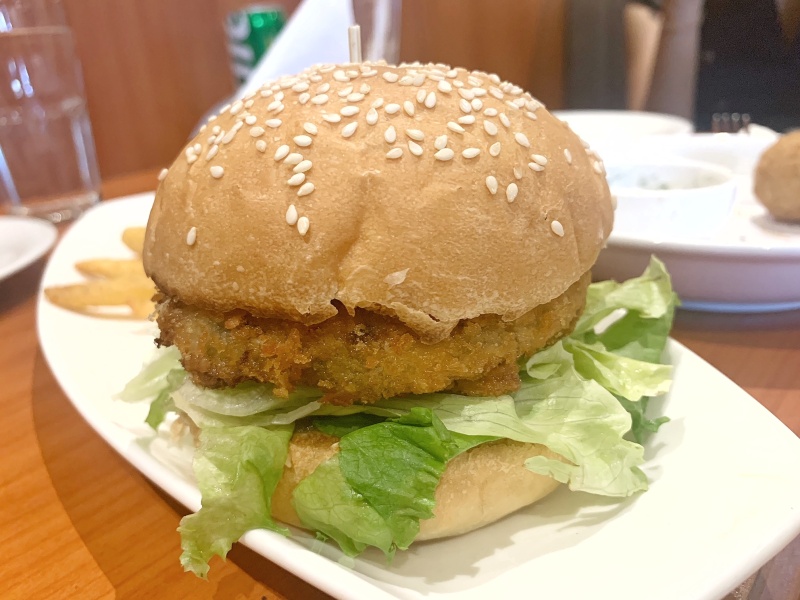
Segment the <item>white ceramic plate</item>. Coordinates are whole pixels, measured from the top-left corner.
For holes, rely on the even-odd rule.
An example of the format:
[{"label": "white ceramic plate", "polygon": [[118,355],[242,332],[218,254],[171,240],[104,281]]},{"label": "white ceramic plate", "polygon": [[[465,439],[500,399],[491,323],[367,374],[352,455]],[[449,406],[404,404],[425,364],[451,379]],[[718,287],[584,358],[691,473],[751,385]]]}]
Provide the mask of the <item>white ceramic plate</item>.
[{"label": "white ceramic plate", "polygon": [[691,122],[678,116],[646,112],[602,110],[565,110],[561,111],[552,111],[554,115],[567,122],[574,131],[593,146],[600,147],[611,141],[630,140],[652,135],[673,134],[685,134],[693,131],[693,126]]},{"label": "white ceramic plate", "polygon": [[0,281],[20,271],[42,257],[53,245],[57,237],[57,230],[51,223],[38,219],[24,217],[0,216]]},{"label": "white ceramic plate", "polygon": [[[422,600],[509,598],[588,598],[622,600],[716,600],[735,587],[800,533],[800,440],[751,397],[683,346],[671,341],[669,349],[676,376],[672,393],[658,404],[673,420],[647,443],[647,473],[652,483],[650,491],[622,502],[561,490],[536,505],[483,529],[458,538],[416,545],[410,552],[400,553],[389,567],[377,551],[347,562],[335,548],[298,531],[291,540],[266,531],[249,532],[242,541],[252,549],[337,598],[364,600],[395,598]],[[189,451],[170,444],[165,437],[154,437],[143,421],[148,407],[115,402],[114,396],[152,354],[153,324],[90,318],[59,309],[40,297],[38,312],[39,335],[44,354],[66,394],[94,429],[145,475],[188,508],[196,511],[201,501],[191,475]],[[44,276],[43,286],[75,281],[74,261],[88,257],[128,255],[118,238],[123,227],[144,223],[151,197],[141,196],[94,207],[69,231],[53,255]]]}]

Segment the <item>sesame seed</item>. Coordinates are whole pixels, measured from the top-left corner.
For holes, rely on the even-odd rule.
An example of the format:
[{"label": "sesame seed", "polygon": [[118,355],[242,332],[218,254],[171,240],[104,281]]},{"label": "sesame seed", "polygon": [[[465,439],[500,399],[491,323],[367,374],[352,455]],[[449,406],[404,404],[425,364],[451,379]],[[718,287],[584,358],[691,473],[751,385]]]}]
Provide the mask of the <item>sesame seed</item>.
[{"label": "sesame seed", "polygon": [[194,154],[193,154],[187,157],[187,163],[190,165],[197,161],[198,160],[198,156]]},{"label": "sesame seed", "polygon": [[481,86],[483,83],[481,80],[476,77],[473,76],[469,76],[467,82],[471,85],[477,87]]},{"label": "sesame seed", "polygon": [[499,118],[501,122],[506,128],[510,128],[511,124],[510,120],[505,113],[499,113]]},{"label": "sesame seed", "polygon": [[215,135],[219,134],[221,130],[221,129],[219,125],[215,125],[212,129],[212,133]]},{"label": "sesame seed", "polygon": [[394,83],[398,81],[399,77],[396,73],[388,71],[387,71],[382,74],[382,76],[386,81],[390,83]]},{"label": "sesame seed", "polygon": [[255,126],[250,129],[250,133],[251,137],[259,137],[265,134],[265,128],[259,126]]},{"label": "sesame seed", "polygon": [[491,194],[494,195],[498,192],[498,182],[495,177],[490,175],[486,179],[486,185]]},{"label": "sesame seed", "polygon": [[452,89],[452,85],[448,82],[444,80],[442,80],[437,84],[437,88],[440,92],[445,93],[451,93],[453,88]]},{"label": "sesame seed", "polygon": [[339,111],[342,116],[350,117],[356,115],[361,110],[356,106],[349,105],[344,107]]},{"label": "sesame seed", "polygon": [[522,171],[519,167],[514,167],[513,170],[514,177],[518,180],[522,178]]},{"label": "sesame seed", "polygon": [[323,94],[327,93],[330,89],[330,83],[326,82],[317,86],[316,91],[317,94]]},{"label": "sesame seed", "polygon": [[512,109],[517,110],[519,109],[519,107],[511,101],[505,101],[505,103],[508,107]]},{"label": "sesame seed", "polygon": [[160,172],[158,176],[158,181],[163,181],[166,177],[168,174],[168,170],[167,168],[163,168]]},{"label": "sesame seed", "polygon": [[532,98],[526,102],[525,105],[526,109],[532,113],[533,113],[537,110],[543,106],[542,103],[535,99]]},{"label": "sesame seed", "polygon": [[572,165],[572,155],[569,149],[564,149],[564,151],[563,152],[566,160],[569,165]]},{"label": "sesame seed", "polygon": [[377,98],[376,100],[372,102],[371,107],[376,109],[382,107],[384,103],[384,99],[382,98]]},{"label": "sesame seed", "polygon": [[303,216],[298,219],[296,227],[298,232],[301,236],[305,236],[309,230],[310,224],[308,217]]},{"label": "sesame seed", "polygon": [[300,163],[303,159],[302,154],[298,153],[290,153],[284,160],[285,164],[290,165],[296,165]]},{"label": "sesame seed", "polygon": [[420,74],[415,76],[413,82],[412,82],[414,86],[418,87],[422,85],[424,83],[426,76],[425,74]]},{"label": "sesame seed", "polygon": [[243,273],[245,270],[245,269],[242,265],[238,265],[236,268],[237,272]]},{"label": "sesame seed", "polygon": [[271,90],[267,89],[262,89],[260,92],[260,96],[266,98],[272,96],[273,92]]},{"label": "sesame seed", "polygon": [[511,203],[515,200],[518,194],[518,188],[517,184],[512,182],[507,186],[506,191],[506,197],[508,202]]},{"label": "sesame seed", "polygon": [[458,123],[470,125],[475,123],[476,119],[474,115],[465,115],[463,116],[458,118]]},{"label": "sesame seed", "polygon": [[317,135],[318,131],[318,129],[316,125],[310,122],[305,122],[303,126],[304,131],[311,135]]},{"label": "sesame seed", "polygon": [[465,158],[469,159],[477,157],[480,153],[480,149],[472,147],[473,148],[468,148],[462,151],[462,156]]},{"label": "sesame seed", "polygon": [[280,91],[275,94],[275,99],[279,101],[283,101],[285,97],[285,95],[283,91]]},{"label": "sesame seed", "polygon": [[348,138],[352,136],[355,132],[358,126],[358,122],[354,121],[346,125],[342,128],[341,133],[343,137]]},{"label": "sesame seed", "polygon": [[447,135],[439,135],[435,140],[435,141],[434,145],[435,149],[440,150],[446,147],[448,139]]},{"label": "sesame seed", "polygon": [[531,162],[527,165],[534,171],[539,172],[544,171],[544,167],[534,162]]},{"label": "sesame seed", "polygon": [[451,69],[446,73],[446,77],[451,78],[451,79],[457,77],[458,73],[457,69]]},{"label": "sesame seed", "polygon": [[538,154],[531,154],[531,159],[536,163],[542,166],[543,166],[547,165],[548,161],[548,160],[545,156]]},{"label": "sesame seed", "polygon": [[434,156],[437,160],[443,161],[447,161],[451,160],[454,156],[454,151],[449,148],[443,148],[435,153]]},{"label": "sesame seed", "polygon": [[292,90],[299,93],[302,92],[306,92],[309,88],[309,87],[308,83],[304,82],[300,82],[292,86]]},{"label": "sesame seed", "polygon": [[302,197],[310,194],[314,191],[315,187],[313,183],[309,182],[305,182],[298,190],[297,195],[298,197]]},{"label": "sesame seed", "polygon": [[290,186],[298,186],[305,181],[305,174],[301,172],[302,173],[297,173],[291,176],[287,183]]},{"label": "sesame seed", "polygon": [[564,236],[564,228],[562,224],[557,220],[553,220],[550,225],[551,229],[557,236],[562,237]]},{"label": "sesame seed", "polygon": [[267,110],[269,111],[273,111],[277,109],[278,107],[282,105],[281,101],[279,100],[274,100],[268,105]]},{"label": "sesame seed", "polygon": [[478,98],[474,98],[471,102],[472,109],[476,111],[478,111],[482,110],[483,106],[483,102]]},{"label": "sesame seed", "polygon": [[197,233],[196,227],[191,227],[188,232],[186,238],[186,244],[190,246],[194,245],[196,241]]},{"label": "sesame seed", "polygon": [[377,75],[378,71],[373,69],[374,70],[363,70],[362,68],[362,77],[367,78]]},{"label": "sesame seed", "polygon": [[219,147],[219,146],[215,144],[215,145],[211,146],[211,147],[206,155],[205,160],[211,160],[218,153]]},{"label": "sesame seed", "polygon": [[402,86],[408,86],[412,85],[414,79],[411,75],[407,75],[400,78],[398,84]]},{"label": "sesame seed", "polygon": [[236,128],[235,126],[223,136],[221,142],[222,144],[226,144],[230,143],[238,132],[239,128]]},{"label": "sesame seed", "polygon": [[520,132],[515,132],[514,136],[517,143],[526,148],[530,148],[530,143],[526,135]]},{"label": "sesame seed", "polygon": [[415,108],[412,102],[410,101],[405,101],[403,104],[403,108],[407,115],[410,116],[414,116],[415,112]]},{"label": "sesame seed", "polygon": [[491,81],[496,84],[498,84],[501,82],[500,78],[497,74],[493,73],[488,76],[490,80]]},{"label": "sesame seed", "polygon": [[470,113],[472,112],[472,108],[470,103],[466,100],[462,98],[459,102],[459,106],[462,112],[466,113]]},{"label": "sesame seed", "polygon": [[425,89],[419,89],[416,95],[416,101],[421,104],[423,104],[425,100],[426,96],[426,92]]},{"label": "sesame seed", "polygon": [[470,101],[474,98],[474,94],[472,91],[462,87],[458,89],[458,94],[464,99]]},{"label": "sesame seed", "polygon": [[288,208],[285,215],[285,219],[287,224],[291,226],[295,225],[298,220],[298,213],[296,208],[294,204],[291,204]]},{"label": "sesame seed", "polygon": [[311,96],[309,93],[302,93],[298,98],[298,100],[299,104],[304,105],[310,100]]},{"label": "sesame seed", "polygon": [[495,87],[491,87],[493,88],[490,88],[489,93],[495,98],[499,100],[503,100],[504,96],[503,92],[499,89]]},{"label": "sesame seed", "polygon": [[395,147],[390,150],[386,153],[386,157],[390,159],[397,159],[401,157],[403,153],[403,149],[399,147]]},{"label": "sesame seed", "polygon": [[224,174],[224,168],[220,166],[216,165],[210,167],[210,173],[212,177],[216,179],[220,179]]},{"label": "sesame seed", "polygon": [[202,147],[200,143],[195,143],[192,148],[194,152],[195,153],[199,154],[202,150]]},{"label": "sesame seed", "polygon": [[406,129],[406,135],[412,139],[418,141],[424,141],[424,134],[421,130],[415,129]]},{"label": "sesame seed", "polygon": [[232,105],[230,109],[230,113],[231,115],[235,115],[242,110],[243,106],[244,108],[244,103],[240,100],[238,101],[237,101]]},{"label": "sesame seed", "polygon": [[479,87],[476,87],[472,89],[472,91],[476,97],[482,97],[487,95],[487,91],[483,88]]},{"label": "sesame seed", "polygon": [[278,128],[282,123],[283,122],[279,119],[275,118],[271,119],[267,119],[265,123],[268,127],[273,128]]},{"label": "sesame seed", "polygon": [[363,100],[365,96],[364,95],[364,94],[358,92],[354,92],[354,93],[349,94],[346,99],[349,102],[359,102]]},{"label": "sesame seed", "polygon": [[430,91],[426,97],[424,103],[426,108],[430,109],[434,108],[437,102],[437,98],[435,92]]},{"label": "sesame seed", "polygon": [[604,169],[602,163],[599,161],[594,161],[593,166],[594,171],[599,174],[603,174],[604,173]]},{"label": "sesame seed", "polygon": [[365,95],[369,93],[371,91],[371,87],[367,84],[365,83],[360,86],[359,91],[360,93]]},{"label": "sesame seed", "polygon": [[294,173],[304,173],[312,168],[312,162],[309,160],[303,160],[295,166],[293,170]]},{"label": "sesame seed", "polygon": [[276,114],[278,114],[284,110],[285,106],[281,103],[273,112]]},{"label": "sesame seed", "polygon": [[455,122],[451,121],[447,123],[447,128],[457,133],[464,133],[465,129],[460,125]]},{"label": "sesame seed", "polygon": [[255,145],[256,149],[260,152],[264,153],[266,151],[267,147],[267,142],[263,140],[258,140]]},{"label": "sesame seed", "polygon": [[409,140],[408,145],[409,150],[413,155],[417,156],[421,156],[423,153],[423,149],[420,145],[413,141]]},{"label": "sesame seed", "polygon": [[245,123],[248,125],[253,125],[257,122],[257,117],[254,115],[248,115],[245,119]]},{"label": "sesame seed", "polygon": [[494,136],[498,133],[498,129],[496,125],[492,122],[484,119],[483,126],[487,134]]},{"label": "sesame seed", "polygon": [[385,112],[390,115],[396,114],[400,109],[401,108],[399,104],[393,103],[389,103],[391,104],[386,105]]},{"label": "sesame seed", "polygon": [[391,144],[395,143],[396,139],[396,131],[395,127],[390,125],[384,132],[384,138],[386,142]]},{"label": "sesame seed", "polygon": [[274,158],[277,161],[283,160],[289,154],[290,148],[288,145],[281,145],[276,151]]},{"label": "sesame seed", "polygon": [[335,70],[333,76],[333,77],[336,81],[343,82],[349,82],[349,78],[345,73],[343,70]]},{"label": "sesame seed", "polygon": [[494,117],[498,115],[498,111],[494,108],[489,107],[491,108],[486,108],[483,113],[485,116],[490,117]]},{"label": "sesame seed", "polygon": [[309,76],[309,80],[316,83],[322,80],[322,78],[320,75],[316,74]]},{"label": "sesame seed", "polygon": [[311,98],[311,103],[316,105],[320,105],[325,104],[328,100],[329,99],[328,95],[323,93],[315,96]]},{"label": "sesame seed", "polygon": [[295,144],[301,147],[307,147],[312,144],[313,140],[310,136],[306,135],[298,135],[293,138]]},{"label": "sesame seed", "polygon": [[353,78],[358,77],[359,74],[358,71],[354,70],[349,70],[345,73],[347,73],[348,77],[352,79]]},{"label": "sesame seed", "polygon": [[366,116],[366,122],[370,125],[375,125],[378,120],[378,114],[375,108],[370,108]]},{"label": "sesame seed", "polygon": [[527,112],[526,110],[525,115],[532,120],[538,120],[538,118],[535,113],[528,111]]},{"label": "sesame seed", "polygon": [[333,123],[339,123],[341,120],[341,116],[337,114],[323,114],[322,117],[326,122]]}]

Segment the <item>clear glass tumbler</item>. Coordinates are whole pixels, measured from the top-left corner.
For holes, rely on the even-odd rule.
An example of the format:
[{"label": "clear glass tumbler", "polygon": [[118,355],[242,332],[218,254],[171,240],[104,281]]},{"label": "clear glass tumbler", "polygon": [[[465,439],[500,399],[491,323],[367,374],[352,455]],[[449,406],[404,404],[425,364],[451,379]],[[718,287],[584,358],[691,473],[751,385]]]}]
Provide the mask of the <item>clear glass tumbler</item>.
[{"label": "clear glass tumbler", "polygon": [[98,201],[100,180],[84,92],[82,76],[73,38],[60,0],[0,0],[0,209],[16,215],[38,216],[56,222],[72,219]]}]

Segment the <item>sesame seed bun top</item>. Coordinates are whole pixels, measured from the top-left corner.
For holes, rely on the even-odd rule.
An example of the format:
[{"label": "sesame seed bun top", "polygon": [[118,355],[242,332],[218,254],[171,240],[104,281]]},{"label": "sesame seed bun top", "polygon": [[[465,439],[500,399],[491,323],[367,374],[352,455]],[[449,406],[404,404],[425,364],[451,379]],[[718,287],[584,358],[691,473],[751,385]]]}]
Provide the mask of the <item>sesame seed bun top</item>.
[{"label": "sesame seed bun top", "polygon": [[225,108],[188,145],[169,170],[163,172],[148,226],[144,254],[145,269],[163,292],[186,303],[214,310],[244,309],[256,315],[318,323],[336,314],[335,300],[349,309],[361,307],[396,316],[428,342],[444,339],[460,320],[493,313],[512,320],[561,294],[594,264],[612,226],[612,205],[601,162],[571,130],[522,89],[493,75],[436,65],[360,64],[318,66],[266,85],[257,92]]}]

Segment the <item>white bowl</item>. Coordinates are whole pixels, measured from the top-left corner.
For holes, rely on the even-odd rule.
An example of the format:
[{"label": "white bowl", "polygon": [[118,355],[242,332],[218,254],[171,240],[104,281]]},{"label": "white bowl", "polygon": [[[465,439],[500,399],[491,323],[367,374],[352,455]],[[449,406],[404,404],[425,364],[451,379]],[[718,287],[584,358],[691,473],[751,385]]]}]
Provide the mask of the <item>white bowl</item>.
[{"label": "white bowl", "polygon": [[607,176],[612,194],[617,200],[615,216],[614,232],[621,235],[637,234],[654,240],[665,239],[700,239],[712,237],[724,226],[733,206],[736,192],[736,180],[730,170],[713,164],[680,159],[664,160],[634,160],[629,157],[625,159],[611,159],[606,161]]},{"label": "white bowl", "polygon": [[672,115],[656,113],[630,111],[596,110],[565,110],[563,111],[552,111],[554,115],[568,123],[570,128],[593,146],[603,145],[607,143],[622,140],[632,140],[655,135],[663,135],[686,134],[693,131],[693,126],[691,122],[683,118]]}]

